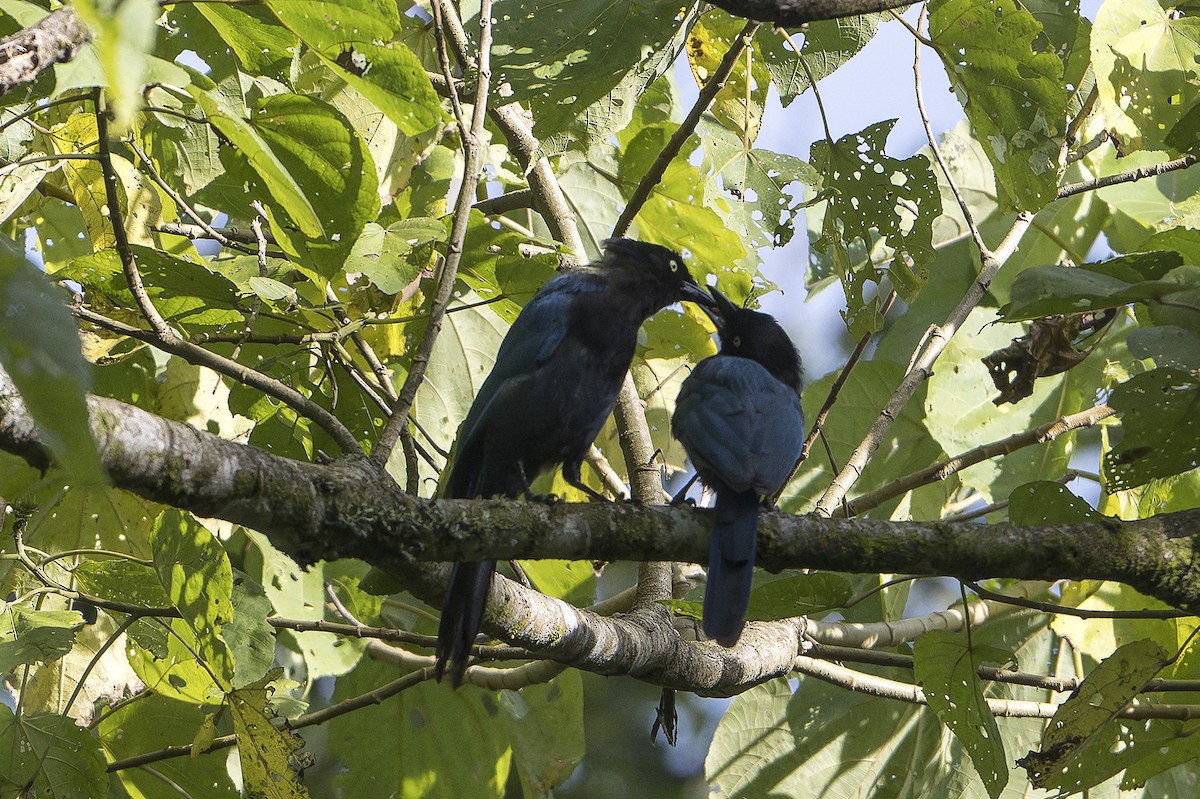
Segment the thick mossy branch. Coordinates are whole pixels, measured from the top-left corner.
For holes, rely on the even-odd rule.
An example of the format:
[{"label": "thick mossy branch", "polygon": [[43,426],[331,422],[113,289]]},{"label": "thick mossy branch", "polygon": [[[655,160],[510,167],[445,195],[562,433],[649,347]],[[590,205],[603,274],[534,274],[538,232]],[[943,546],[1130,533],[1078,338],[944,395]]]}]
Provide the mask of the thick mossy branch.
[{"label": "thick mossy branch", "polygon": [[[303,463],[228,441],[113,400],[92,398],[93,427],[105,465],[115,485],[159,502],[260,530],[284,550],[306,561],[351,556],[397,572],[412,573],[420,562],[520,557],[615,560],[682,560],[703,563],[707,555],[708,511],[617,503],[557,504],[504,500],[427,501],[411,498],[363,458],[344,458],[327,465]],[[759,564],[771,570],[805,567],[850,572],[894,572],[982,579],[993,577],[1052,580],[1062,578],[1119,580],[1183,609],[1200,609],[1200,570],[1196,565],[1200,509],[1133,522],[1114,520],[1042,527],[812,518],[770,512],[761,518]],[[34,426],[6,375],[0,374],[0,447],[41,466],[45,458]]]}]

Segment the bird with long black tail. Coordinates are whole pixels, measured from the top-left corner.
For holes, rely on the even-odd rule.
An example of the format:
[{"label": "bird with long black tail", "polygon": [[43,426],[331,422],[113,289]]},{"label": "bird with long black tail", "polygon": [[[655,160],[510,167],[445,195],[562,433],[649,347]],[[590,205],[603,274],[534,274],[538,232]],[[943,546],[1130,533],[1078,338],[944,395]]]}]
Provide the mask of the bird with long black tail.
[{"label": "bird with long black tail", "polygon": [[[560,462],[566,482],[594,496],[581,480],[582,461],[611,412],[634,355],[639,327],[655,312],[684,299],[709,305],[712,299],[694,282],[681,256],[666,247],[625,239],[608,239],[600,263],[571,270],[549,280],[525,306],[502,341],[493,368],[476,397],[461,428],[455,458],[443,495],[452,498],[500,497],[517,498],[528,494],[533,479]],[[438,680],[446,673],[456,687],[462,680],[482,620],[496,561],[458,562],[453,568],[439,627],[435,671]]]},{"label": "bird with long black tail", "polygon": [[790,475],[798,459],[805,435],[800,395],[803,372],[798,351],[777,321],[771,315],[737,307],[715,288],[710,288],[716,309],[704,306],[717,328],[721,344],[718,354],[700,362],[681,386],[672,420],[673,429],[705,485],[716,492],[715,520],[711,541],[703,616],[704,633],[725,647],[733,646],[741,636],[748,606],[755,559],[759,505],[775,495]]}]

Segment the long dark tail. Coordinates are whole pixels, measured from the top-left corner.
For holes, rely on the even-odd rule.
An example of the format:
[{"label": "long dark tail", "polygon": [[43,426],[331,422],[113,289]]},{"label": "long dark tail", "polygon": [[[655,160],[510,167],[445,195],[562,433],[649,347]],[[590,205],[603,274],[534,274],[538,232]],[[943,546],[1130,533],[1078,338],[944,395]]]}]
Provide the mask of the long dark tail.
[{"label": "long dark tail", "polygon": [[703,627],[706,634],[723,646],[730,647],[737,643],[745,623],[745,615],[748,607],[755,556],[759,498],[753,489],[743,492],[737,492],[726,488],[717,490],[716,509],[716,520],[712,534],[706,591],[704,603]]},{"label": "long dark tail", "polygon": [[456,689],[460,684],[468,664],[471,648],[479,631],[495,566],[495,560],[471,562],[461,562],[453,565],[439,627],[436,655],[435,677],[439,682],[448,672],[452,684]]}]

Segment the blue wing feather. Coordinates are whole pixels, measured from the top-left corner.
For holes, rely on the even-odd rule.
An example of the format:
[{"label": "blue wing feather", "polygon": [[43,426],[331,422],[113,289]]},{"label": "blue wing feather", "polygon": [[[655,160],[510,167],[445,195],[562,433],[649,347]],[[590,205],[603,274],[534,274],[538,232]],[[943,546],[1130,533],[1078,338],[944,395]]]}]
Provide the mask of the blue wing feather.
[{"label": "blue wing feather", "polygon": [[701,472],[715,477],[737,492],[754,488],[761,496],[773,494],[789,476],[801,449],[804,436],[803,416],[798,396],[756,362],[743,358],[718,355],[707,359],[698,365],[681,389],[673,422],[676,434]]}]

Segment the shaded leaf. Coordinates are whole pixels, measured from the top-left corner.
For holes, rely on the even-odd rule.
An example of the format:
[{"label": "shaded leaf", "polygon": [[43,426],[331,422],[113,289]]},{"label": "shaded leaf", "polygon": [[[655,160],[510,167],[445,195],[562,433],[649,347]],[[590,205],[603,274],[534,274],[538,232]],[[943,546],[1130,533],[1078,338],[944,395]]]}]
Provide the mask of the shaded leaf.
[{"label": "shaded leaf", "polygon": [[984,4],[969,0],[943,0],[930,5],[930,33],[978,140],[983,144],[996,172],[998,184],[1005,206],[1035,210],[1054,196],[1057,182],[1060,139],[1065,123],[1067,95],[1063,83],[1063,62],[1042,37],[1042,25],[1018,0],[990,0]]},{"label": "shaded leaf", "polygon": [[1177,474],[1196,468],[1200,453],[1200,378],[1195,373],[1171,368],[1159,368],[1135,377],[1114,389],[1109,402],[1121,418],[1123,434],[1120,443],[1104,455],[1105,474],[1113,488],[1122,489],[1143,484],[1154,478]]}]

